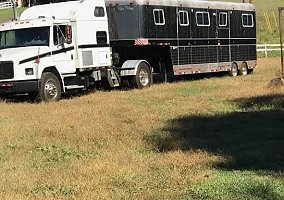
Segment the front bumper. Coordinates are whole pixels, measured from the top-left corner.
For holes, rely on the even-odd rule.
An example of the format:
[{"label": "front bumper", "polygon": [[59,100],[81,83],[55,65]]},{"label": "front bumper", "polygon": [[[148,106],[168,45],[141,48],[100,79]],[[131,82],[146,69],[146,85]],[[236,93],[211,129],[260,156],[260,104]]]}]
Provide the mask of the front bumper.
[{"label": "front bumper", "polygon": [[39,84],[38,80],[31,80],[27,81],[22,81],[4,82],[0,82],[0,93],[1,95],[6,94],[20,94],[27,93],[38,92]]}]

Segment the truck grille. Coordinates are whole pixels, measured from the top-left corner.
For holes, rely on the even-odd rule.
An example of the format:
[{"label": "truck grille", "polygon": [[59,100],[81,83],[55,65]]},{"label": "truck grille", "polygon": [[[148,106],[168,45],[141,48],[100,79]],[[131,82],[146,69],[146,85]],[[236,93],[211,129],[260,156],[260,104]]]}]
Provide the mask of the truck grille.
[{"label": "truck grille", "polygon": [[12,79],[14,77],[14,73],[13,62],[5,61],[0,61],[0,80],[8,79]]}]

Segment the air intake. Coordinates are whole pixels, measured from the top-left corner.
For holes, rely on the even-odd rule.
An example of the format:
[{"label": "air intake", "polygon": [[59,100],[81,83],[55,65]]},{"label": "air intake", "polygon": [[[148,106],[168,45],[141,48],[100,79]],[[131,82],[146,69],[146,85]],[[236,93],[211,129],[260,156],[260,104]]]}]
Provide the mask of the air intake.
[{"label": "air intake", "polygon": [[14,77],[14,73],[13,62],[5,61],[0,61],[0,80],[9,79],[15,78]]}]

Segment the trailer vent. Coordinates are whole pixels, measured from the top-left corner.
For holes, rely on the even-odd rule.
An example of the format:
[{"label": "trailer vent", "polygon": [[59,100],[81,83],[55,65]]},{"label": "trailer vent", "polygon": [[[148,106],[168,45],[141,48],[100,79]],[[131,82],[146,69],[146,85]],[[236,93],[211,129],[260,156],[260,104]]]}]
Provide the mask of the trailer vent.
[{"label": "trailer vent", "polygon": [[14,75],[13,62],[5,62],[1,61],[3,62],[0,61],[0,80],[9,79],[10,79],[14,78]]},{"label": "trailer vent", "polygon": [[92,51],[84,51],[82,52],[83,66],[86,66],[93,65],[93,58]]}]

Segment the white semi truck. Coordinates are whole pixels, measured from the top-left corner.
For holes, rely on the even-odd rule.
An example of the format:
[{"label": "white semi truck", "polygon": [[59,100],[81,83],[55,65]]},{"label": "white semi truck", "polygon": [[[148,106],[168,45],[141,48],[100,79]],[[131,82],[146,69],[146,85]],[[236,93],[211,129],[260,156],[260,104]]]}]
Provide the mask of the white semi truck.
[{"label": "white semi truck", "polygon": [[39,93],[40,98],[44,101],[52,101],[60,99],[61,93],[71,89],[87,88],[96,81],[101,81],[103,76],[108,76],[112,81],[112,86],[117,86],[118,82],[111,66],[111,50],[109,45],[108,26],[104,0],[87,0],[83,2],[78,1],[35,6],[27,9],[21,15],[19,20],[1,24],[0,27],[1,40],[0,61],[0,88],[2,94],[35,93]]},{"label": "white semi truck", "polygon": [[25,10],[18,20],[0,24],[0,94],[5,95],[27,93],[36,94],[44,101],[55,101],[60,99],[62,93],[76,89],[85,89],[102,82],[112,87],[117,87],[123,82],[127,82],[134,87],[141,88],[150,86],[153,81],[153,74],[170,74],[177,75],[220,72],[229,72],[232,76],[249,74],[256,66],[255,8],[252,4],[188,0],[82,0],[34,6]]}]

